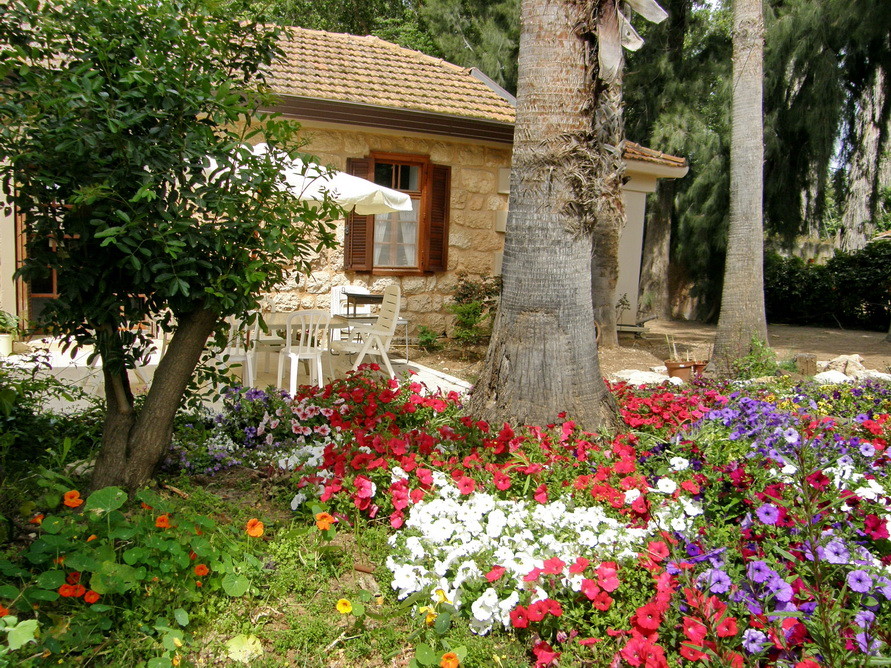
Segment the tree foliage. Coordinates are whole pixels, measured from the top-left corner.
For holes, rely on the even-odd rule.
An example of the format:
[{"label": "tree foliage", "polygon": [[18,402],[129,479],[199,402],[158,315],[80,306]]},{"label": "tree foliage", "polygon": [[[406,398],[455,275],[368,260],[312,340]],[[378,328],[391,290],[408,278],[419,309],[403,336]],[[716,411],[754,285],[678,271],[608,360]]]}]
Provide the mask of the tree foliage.
[{"label": "tree foliage", "polygon": [[516,93],[520,22],[520,0],[423,0],[419,7],[419,13],[424,20],[438,49],[446,60],[467,67],[476,67],[510,92]]},{"label": "tree foliage", "polygon": [[442,57],[437,41],[431,33],[420,13],[419,3],[413,0],[229,0],[225,4],[234,15],[247,19],[269,21],[282,25],[358,35],[372,35],[436,57]]},{"label": "tree foliage", "polygon": [[[294,153],[298,147],[295,123],[254,114],[264,100],[261,70],[277,56],[277,32],[256,24],[239,22],[208,9],[200,0],[161,0],[145,5],[126,0],[45,2],[16,0],[5,5],[0,23],[0,152],[4,190],[23,216],[28,256],[19,273],[26,280],[38,279],[49,269],[57,271],[60,296],[42,314],[43,325],[75,345],[94,345],[102,360],[108,406],[102,453],[96,471],[101,484],[139,485],[149,475],[169,440],[173,415],[211,331],[220,331],[224,316],[242,316],[258,306],[258,295],[284,280],[289,267],[305,271],[314,252],[333,243],[331,203],[314,210],[285,189],[281,154],[254,155],[245,145],[263,135],[268,143]],[[127,372],[149,353],[150,343],[138,324],[156,319],[174,333],[141,412],[135,410]],[[210,158],[220,167],[211,171]]]}]

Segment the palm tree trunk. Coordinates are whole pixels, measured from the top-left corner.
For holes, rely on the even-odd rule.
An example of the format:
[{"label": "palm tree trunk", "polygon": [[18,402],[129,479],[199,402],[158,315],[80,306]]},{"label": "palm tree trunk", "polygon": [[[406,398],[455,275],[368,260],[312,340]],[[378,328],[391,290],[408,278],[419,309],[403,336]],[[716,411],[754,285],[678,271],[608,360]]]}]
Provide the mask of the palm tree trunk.
[{"label": "palm tree trunk", "polygon": [[710,372],[729,373],[733,361],[748,354],[753,337],[767,343],[767,332],[763,285],[763,124],[762,98],[763,78],[763,17],[761,0],[733,0],[733,90],[731,150],[731,185],[728,240],[721,306]]},{"label": "palm tree trunk", "polygon": [[510,203],[503,264],[503,292],[483,373],[471,396],[470,411],[492,422],[539,424],[552,422],[562,410],[587,429],[617,424],[616,406],[602,379],[597,358],[591,285],[592,242],[590,212],[579,189],[594,176],[597,149],[590,122],[594,87],[591,75],[591,41],[572,30],[583,22],[583,6],[567,1],[523,0],[517,118],[512,163]]}]

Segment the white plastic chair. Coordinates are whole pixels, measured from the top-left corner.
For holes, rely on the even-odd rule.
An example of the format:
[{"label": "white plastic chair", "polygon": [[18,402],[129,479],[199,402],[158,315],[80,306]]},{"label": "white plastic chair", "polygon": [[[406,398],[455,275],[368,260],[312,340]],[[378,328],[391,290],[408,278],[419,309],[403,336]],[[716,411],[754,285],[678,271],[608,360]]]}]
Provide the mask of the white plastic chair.
[{"label": "white plastic chair", "polygon": [[308,361],[310,382],[314,379],[320,388],[324,386],[324,375],[322,369],[322,354],[328,350],[328,333],[331,317],[328,312],[320,310],[297,310],[287,319],[285,343],[279,355],[277,386],[281,388],[285,360],[290,362],[290,371],[289,394],[293,397],[296,393],[299,361]]},{"label": "white plastic chair", "polygon": [[383,298],[376,321],[371,324],[359,324],[351,329],[351,340],[332,343],[337,350],[350,354],[358,353],[358,357],[353,366],[354,371],[361,364],[366,355],[375,355],[381,358],[388,371],[391,378],[396,378],[388,354],[389,348],[399,321],[399,313],[401,305],[401,291],[399,285],[393,284],[384,289]]},{"label": "white plastic chair", "polygon": [[254,351],[250,343],[242,321],[231,316],[226,319],[229,326],[226,346],[218,357],[225,359],[228,364],[235,362],[242,362],[244,366],[243,382],[246,387],[253,387],[255,378],[254,373]]},{"label": "white plastic chair", "polygon": [[[370,294],[369,290],[362,286],[345,285],[331,287],[330,302],[330,312],[331,316],[371,318],[371,304],[356,304],[353,308],[348,309],[347,293],[360,294]],[[332,328],[332,339],[339,340],[349,337],[349,327]]]}]

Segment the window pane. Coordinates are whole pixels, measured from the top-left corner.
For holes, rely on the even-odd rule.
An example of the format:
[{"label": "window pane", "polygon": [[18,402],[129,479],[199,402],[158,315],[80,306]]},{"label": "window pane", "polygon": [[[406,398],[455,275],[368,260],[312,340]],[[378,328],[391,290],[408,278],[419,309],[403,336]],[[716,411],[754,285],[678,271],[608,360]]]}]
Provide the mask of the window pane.
[{"label": "window pane", "polygon": [[374,180],[376,184],[391,188],[394,188],[394,165],[383,163],[375,163],[374,170]]},{"label": "window pane", "polygon": [[374,265],[378,267],[417,267],[418,212],[420,201],[413,198],[412,203],[413,207],[412,211],[375,215],[374,246]]},{"label": "window pane", "polygon": [[420,190],[420,166],[400,165],[398,168],[399,179],[395,187],[400,190],[407,191],[412,191],[416,192]]}]

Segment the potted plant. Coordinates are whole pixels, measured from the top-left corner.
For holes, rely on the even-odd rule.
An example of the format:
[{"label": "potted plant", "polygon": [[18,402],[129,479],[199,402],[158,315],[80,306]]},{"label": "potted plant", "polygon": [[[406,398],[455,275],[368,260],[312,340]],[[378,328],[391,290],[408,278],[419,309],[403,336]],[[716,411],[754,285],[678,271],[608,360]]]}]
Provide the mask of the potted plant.
[{"label": "potted plant", "polygon": [[4,311],[0,311],[0,356],[9,356],[12,352],[12,348],[13,338],[18,329],[19,317]]},{"label": "potted plant", "polygon": [[670,351],[670,358],[664,361],[669,377],[675,377],[685,382],[689,382],[693,377],[696,365],[702,365],[701,368],[704,368],[704,363],[691,360],[688,352],[685,359],[681,360],[674,340],[672,336],[666,336],[666,340]]}]

